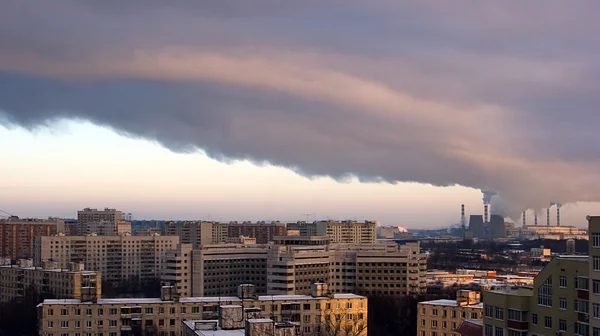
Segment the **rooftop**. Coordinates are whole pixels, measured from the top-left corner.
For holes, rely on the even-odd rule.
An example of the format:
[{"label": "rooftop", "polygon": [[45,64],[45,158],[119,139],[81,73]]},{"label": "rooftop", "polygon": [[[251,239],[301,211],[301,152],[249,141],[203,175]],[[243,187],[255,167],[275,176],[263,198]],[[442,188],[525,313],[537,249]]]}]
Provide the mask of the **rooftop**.
[{"label": "rooftop", "polygon": [[217,328],[217,330],[196,330],[195,326],[196,322],[205,322],[198,320],[187,320],[182,322],[191,330],[195,330],[195,334],[199,336],[243,336],[245,333],[244,329],[228,330],[224,330]]},{"label": "rooftop", "polygon": [[[439,300],[435,300],[420,302],[419,304],[431,305],[444,306],[458,307],[459,303],[455,300],[443,299],[437,299]],[[479,304],[467,305],[466,305],[462,307],[479,308],[483,309],[483,303],[477,303]]]},{"label": "rooftop", "polygon": [[[135,305],[142,304],[165,303],[174,302],[171,300],[163,300],[160,298],[114,298],[112,299],[98,299],[96,304],[111,305]],[[179,302],[184,303],[204,303],[208,302],[215,303],[232,303],[236,302],[241,303],[242,301],[239,297],[233,296],[223,296],[219,297],[184,297],[179,299]],[[328,297],[315,297],[308,295],[266,295],[257,297],[259,301],[291,301],[318,300],[325,299]],[[41,304],[48,305],[64,305],[87,304],[92,304],[92,302],[83,302],[78,299],[47,299]],[[353,294],[333,294],[333,299],[364,299],[364,296]]]}]

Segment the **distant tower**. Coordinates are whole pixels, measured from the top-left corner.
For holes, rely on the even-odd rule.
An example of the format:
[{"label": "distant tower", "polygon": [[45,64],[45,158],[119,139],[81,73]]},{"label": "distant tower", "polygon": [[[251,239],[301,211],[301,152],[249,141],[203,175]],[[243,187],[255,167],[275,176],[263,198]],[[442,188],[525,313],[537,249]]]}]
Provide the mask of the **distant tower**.
[{"label": "distant tower", "polygon": [[560,209],[562,205],[563,204],[557,203],[556,202],[557,210],[556,208],[557,214],[557,226],[560,226]]},{"label": "distant tower", "polygon": [[534,225],[537,226],[538,224],[538,217],[537,212],[534,212]]},{"label": "distant tower", "polygon": [[464,230],[466,226],[465,210],[465,206],[463,203],[461,206],[461,226]]},{"label": "distant tower", "polygon": [[550,208],[551,207],[547,208],[547,226],[550,226]]},{"label": "distant tower", "polygon": [[484,223],[490,222],[489,221],[489,206],[491,202],[491,198],[495,195],[496,195],[496,192],[492,191],[484,191],[482,190],[483,195],[484,211],[484,219],[483,217]]},{"label": "distant tower", "polygon": [[524,228],[527,225],[526,220],[526,211],[523,211],[522,216],[522,224]]}]

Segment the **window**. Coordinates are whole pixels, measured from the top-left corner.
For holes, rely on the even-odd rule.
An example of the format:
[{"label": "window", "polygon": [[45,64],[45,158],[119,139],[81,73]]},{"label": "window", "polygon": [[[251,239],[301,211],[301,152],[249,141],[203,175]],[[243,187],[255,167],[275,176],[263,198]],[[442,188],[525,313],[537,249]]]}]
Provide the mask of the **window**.
[{"label": "window", "polygon": [[175,307],[170,307],[170,314],[175,314]]},{"label": "window", "polygon": [[86,328],[91,329],[92,327],[92,322],[91,320],[87,320],[86,323]]},{"label": "window", "polygon": [[346,303],[346,309],[352,309],[352,304],[353,303],[350,302]]},{"label": "window", "polygon": [[303,306],[303,310],[308,311],[306,310],[310,311],[311,307],[310,308],[310,304],[304,304]]},{"label": "window", "polygon": [[87,316],[91,316],[92,314],[92,309],[86,309],[86,314]]},{"label": "window", "polygon": [[593,233],[592,236],[592,247],[598,248],[599,246],[600,248],[600,233]]},{"label": "window", "polygon": [[309,326],[305,326],[304,328],[304,332],[306,333],[310,333],[310,327]]},{"label": "window", "polygon": [[485,330],[483,331],[485,331],[484,336],[493,336],[493,326],[491,325],[486,324],[485,326]]},{"label": "window", "polygon": [[181,313],[184,314],[186,313],[186,307],[181,307],[180,310]]},{"label": "window", "polygon": [[304,315],[303,318],[304,322],[306,323],[310,323],[310,315]]},{"label": "window", "polygon": [[81,328],[81,321],[74,321],[75,327],[76,328]]},{"label": "window", "polygon": [[357,316],[358,320],[363,320],[364,318],[364,317],[363,313],[358,313]]},{"label": "window", "polygon": [[589,313],[589,301],[576,299],[574,301],[574,310],[577,312],[579,312],[587,314]]},{"label": "window", "polygon": [[53,309],[48,309],[48,314],[49,316],[53,316]]},{"label": "window", "polygon": [[80,316],[81,314],[81,309],[77,308],[76,310],[75,308],[75,314],[76,316]]},{"label": "window", "polygon": [[565,331],[566,333],[567,324],[566,320],[560,319],[559,322],[559,331]]},{"label": "window", "polygon": [[532,323],[533,325],[537,325],[538,323],[538,315],[536,314],[532,314]]},{"label": "window", "polygon": [[499,307],[495,307],[495,318],[499,320],[504,320],[504,309]]},{"label": "window", "polygon": [[562,275],[560,275],[559,278],[559,286],[562,288],[566,288],[567,286],[567,277]]},{"label": "window", "polygon": [[495,336],[504,336],[504,329],[496,327],[495,330]]},{"label": "window", "polygon": [[326,303],[326,309],[329,310],[331,309],[331,304],[330,303]]},{"label": "window", "polygon": [[447,322],[446,321],[442,321],[442,328],[445,329],[447,328]]},{"label": "window", "polygon": [[479,317],[477,312],[472,312],[471,314],[471,318],[474,319],[478,319],[478,317]]},{"label": "window", "polygon": [[101,327],[103,326],[103,320],[98,320],[97,323],[98,326]]},{"label": "window", "polygon": [[109,327],[116,327],[117,325],[117,320],[109,320]]},{"label": "window", "polygon": [[593,270],[596,271],[600,271],[600,256],[593,256]]},{"label": "window", "polygon": [[153,308],[149,307],[145,309],[145,313],[150,315],[153,314]]},{"label": "window", "polygon": [[117,315],[117,309],[115,308],[110,308],[109,311],[109,315],[111,315],[112,316]]},{"label": "window", "polygon": [[197,306],[193,306],[192,309],[192,314],[198,314],[200,312],[200,308]]},{"label": "window", "polygon": [[153,326],[153,320],[147,319],[149,320],[145,320],[145,325],[146,327],[150,327]]},{"label": "window", "polygon": [[563,297],[559,298],[559,306],[561,310],[566,310],[567,308],[567,302],[566,298],[561,298]]},{"label": "window", "polygon": [[98,309],[98,316],[103,316],[103,309]]},{"label": "window", "polygon": [[61,309],[61,316],[66,316],[70,315],[68,313],[68,309]]},{"label": "window", "polygon": [[574,327],[575,335],[580,336],[585,336],[589,335],[589,326],[586,324],[574,323]]},{"label": "window", "polygon": [[433,310],[432,308],[432,314],[433,316],[437,316],[438,314],[438,310],[434,308]]},{"label": "window", "polygon": [[600,280],[593,280],[593,293],[596,294],[600,294]]},{"label": "window", "polygon": [[524,312],[519,310],[509,309],[508,312],[508,320],[517,321],[526,321]]},{"label": "window", "polygon": [[61,328],[68,328],[69,326],[69,325],[68,321],[61,321]]},{"label": "window", "polygon": [[493,313],[494,307],[489,305],[485,305],[485,316],[491,318],[493,318]]},{"label": "window", "polygon": [[600,328],[593,328],[593,336],[600,336]]},{"label": "window", "polygon": [[435,328],[436,328],[438,324],[436,323],[439,321],[435,320],[432,320],[431,322],[431,326]]},{"label": "window", "polygon": [[160,327],[164,327],[165,324],[164,319],[160,319],[159,321],[159,325]]},{"label": "window", "polygon": [[600,318],[600,304],[594,303],[593,304],[593,317],[596,318]]},{"label": "window", "polygon": [[421,321],[421,326],[425,326],[426,325],[426,321],[427,320],[423,319]]},{"label": "window", "polygon": [[539,288],[538,291],[538,305],[546,306],[548,307],[552,307],[552,278],[550,275],[545,281]]},{"label": "window", "polygon": [[175,319],[170,319],[170,326],[175,326]]},{"label": "window", "polygon": [[575,287],[577,288],[575,289],[588,291],[589,289],[589,279],[584,277],[575,277]]},{"label": "window", "polygon": [[48,328],[53,328],[53,321],[48,321]]},{"label": "window", "polygon": [[545,316],[544,319],[544,327],[547,328],[552,328],[552,318],[549,316]]}]

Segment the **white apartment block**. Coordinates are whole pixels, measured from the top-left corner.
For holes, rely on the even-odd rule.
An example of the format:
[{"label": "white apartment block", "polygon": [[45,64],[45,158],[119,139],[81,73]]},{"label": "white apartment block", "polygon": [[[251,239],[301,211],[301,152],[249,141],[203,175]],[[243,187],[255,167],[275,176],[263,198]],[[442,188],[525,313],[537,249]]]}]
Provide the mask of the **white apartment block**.
[{"label": "white apartment block", "polygon": [[67,267],[70,262],[83,263],[90,270],[102,272],[104,280],[116,283],[127,280],[138,279],[142,281],[155,278],[160,276],[163,262],[167,252],[176,248],[179,243],[179,237],[172,236],[72,236],[57,235],[51,236],[36,237],[34,245],[34,265],[40,265],[45,261],[56,261],[61,268]]},{"label": "white apartment block", "polygon": [[373,221],[358,222],[356,221],[317,221],[310,223],[305,222],[289,223],[285,226],[287,230],[295,230],[299,231],[301,236],[328,236],[332,243],[342,243],[363,244],[376,243],[376,232],[377,222]]}]

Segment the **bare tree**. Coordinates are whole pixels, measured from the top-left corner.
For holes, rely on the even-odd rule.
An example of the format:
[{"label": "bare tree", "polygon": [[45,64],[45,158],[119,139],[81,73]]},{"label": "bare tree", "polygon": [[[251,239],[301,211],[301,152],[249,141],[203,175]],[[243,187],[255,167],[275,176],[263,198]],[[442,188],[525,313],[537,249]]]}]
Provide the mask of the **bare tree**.
[{"label": "bare tree", "polygon": [[368,323],[367,318],[362,311],[354,311],[348,308],[332,308],[324,311],[321,317],[321,321],[317,322],[316,330],[317,330],[316,334],[320,336],[367,336]]}]

